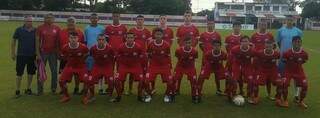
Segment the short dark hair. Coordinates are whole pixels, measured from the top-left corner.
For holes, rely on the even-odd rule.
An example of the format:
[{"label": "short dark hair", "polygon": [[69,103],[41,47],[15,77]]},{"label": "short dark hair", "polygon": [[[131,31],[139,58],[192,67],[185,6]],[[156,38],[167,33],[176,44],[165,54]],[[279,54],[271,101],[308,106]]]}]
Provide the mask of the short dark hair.
[{"label": "short dark hair", "polygon": [[54,17],[55,16],[51,13],[49,13],[45,15],[44,18]]},{"label": "short dark hair", "polygon": [[117,10],[115,10],[111,13],[114,14],[119,14],[121,13]]},{"label": "short dark hair", "polygon": [[163,29],[159,28],[156,28],[152,31],[156,32],[160,32],[163,33],[164,32]]},{"label": "short dark hair", "polygon": [[135,18],[144,18],[144,16],[143,15],[139,15]]},{"label": "short dark hair", "polygon": [[222,44],[220,40],[212,40],[211,44],[212,43],[213,44],[217,44],[222,45]]},{"label": "short dark hair", "polygon": [[241,43],[244,39],[248,39],[248,41],[250,41],[250,37],[246,35],[245,35],[241,37],[240,41]]},{"label": "short dark hair", "polygon": [[297,40],[301,40],[302,41],[300,36],[295,36],[292,38],[292,42],[293,42]]},{"label": "short dark hair", "polygon": [[241,22],[240,21],[236,21],[234,22],[233,23],[233,27],[237,26],[241,26]]},{"label": "short dark hair", "polygon": [[159,17],[166,16],[168,15],[165,14],[160,14]]},{"label": "short dark hair", "polygon": [[264,43],[268,44],[272,44],[276,41],[269,39],[268,39],[264,41],[266,42]]},{"label": "short dark hair", "polygon": [[133,32],[127,32],[126,35],[131,35],[129,34],[135,35],[135,33]]},{"label": "short dark hair", "polygon": [[186,14],[192,14],[192,11],[191,10],[187,10],[183,13]]},{"label": "short dark hair", "polygon": [[192,40],[191,36],[187,36],[184,38],[184,42],[191,41]]},{"label": "short dark hair", "polygon": [[76,32],[71,32],[70,31],[69,36],[78,36],[78,33]]},{"label": "short dark hair", "polygon": [[89,16],[92,17],[98,17],[98,14],[97,13],[93,13]]}]

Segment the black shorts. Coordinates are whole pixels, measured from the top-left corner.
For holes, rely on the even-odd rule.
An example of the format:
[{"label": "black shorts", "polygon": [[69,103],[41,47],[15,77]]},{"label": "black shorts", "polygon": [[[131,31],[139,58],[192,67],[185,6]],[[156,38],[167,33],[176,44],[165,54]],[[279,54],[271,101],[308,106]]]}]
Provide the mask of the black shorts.
[{"label": "black shorts", "polygon": [[16,75],[18,76],[22,76],[24,72],[25,66],[27,66],[27,71],[28,75],[34,75],[36,71],[35,58],[37,57],[33,56],[17,56],[16,61]]},{"label": "black shorts", "polygon": [[67,61],[66,61],[62,59],[60,61],[59,70],[59,74],[61,74],[63,70],[66,65]]}]

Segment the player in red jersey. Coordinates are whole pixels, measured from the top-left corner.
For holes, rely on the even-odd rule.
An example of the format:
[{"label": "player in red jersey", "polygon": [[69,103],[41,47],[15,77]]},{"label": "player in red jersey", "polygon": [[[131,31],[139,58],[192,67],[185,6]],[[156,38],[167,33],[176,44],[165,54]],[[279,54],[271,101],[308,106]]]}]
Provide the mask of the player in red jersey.
[{"label": "player in red jersey", "polygon": [[120,13],[116,12],[114,12],[112,13],[112,17],[113,23],[111,24],[106,26],[105,31],[105,35],[108,35],[109,39],[108,43],[116,50],[117,50],[119,46],[123,43],[125,39],[125,35],[127,31],[127,27],[123,24],[120,24]]},{"label": "player in red jersey", "polygon": [[178,60],[177,65],[176,64],[174,75],[176,95],[180,93],[180,86],[183,75],[187,75],[189,81],[191,86],[192,100],[193,103],[198,103],[199,101],[199,97],[197,94],[197,85],[196,74],[195,61],[198,57],[198,53],[196,49],[193,47],[192,46],[192,38],[190,37],[186,37],[184,40],[184,46],[181,47],[176,50],[175,55],[176,56]]},{"label": "player in red jersey", "polygon": [[[59,52],[60,54],[63,47],[63,46],[69,43],[69,34],[73,32],[76,32],[78,35],[78,42],[85,44],[84,43],[84,35],[82,31],[78,28],[76,26],[76,19],[73,17],[69,17],[67,20],[67,28],[64,29],[59,32],[59,37],[60,35],[59,42]],[[79,78],[78,80],[76,76],[75,79],[75,87],[73,93],[74,94],[80,94],[79,89]],[[67,62],[61,58],[60,57],[59,73],[61,74]]]},{"label": "player in red jersey", "polygon": [[156,27],[158,28],[154,28],[152,32],[152,36],[154,40],[155,38],[155,29],[160,28],[163,30],[163,40],[169,43],[170,45],[171,46],[173,42],[174,38],[173,34],[174,34],[172,29],[171,28],[167,26],[167,16],[165,15],[160,15],[159,18],[159,26]]},{"label": "player in red jersey", "polygon": [[178,27],[176,34],[179,46],[182,47],[184,43],[184,39],[186,39],[186,37],[191,37],[192,41],[192,45],[193,47],[197,46],[197,45],[199,38],[199,31],[195,25],[193,24],[192,23],[192,12],[190,11],[186,11],[184,14],[184,24],[182,24],[182,25]]},{"label": "player in red jersey", "polygon": [[217,95],[221,95],[223,94],[220,88],[220,80],[222,80],[226,78],[226,74],[227,74],[223,63],[227,58],[227,54],[223,51],[221,49],[221,41],[219,40],[212,40],[211,44],[212,49],[206,52],[203,58],[204,58],[204,64],[202,64],[201,70],[198,81],[198,92],[201,100],[202,93],[202,89],[204,81],[209,79],[212,72],[215,76],[215,80],[217,91]]},{"label": "player in red jersey", "polygon": [[206,52],[212,49],[212,42],[213,40],[217,40],[221,41],[221,36],[218,32],[214,30],[215,26],[215,22],[211,20],[208,20],[207,23],[207,31],[205,32],[200,35],[199,44],[200,49],[205,53]]},{"label": "player in red jersey", "polygon": [[[135,42],[141,46],[146,50],[147,47],[147,43],[152,39],[151,32],[145,27],[144,26],[144,16],[140,15],[139,14],[136,18],[136,27],[130,29],[129,32],[131,32],[135,34]],[[130,77],[129,82],[129,89],[127,93],[125,94],[131,94],[133,81],[133,78],[130,74],[129,79]],[[142,59],[143,61],[142,65],[143,67],[143,73],[146,73],[147,61],[147,57],[146,57]]]},{"label": "player in red jersey", "polygon": [[106,41],[107,39],[108,41],[108,37],[105,37],[104,34],[100,34],[98,37],[97,42],[99,42],[90,49],[90,53],[94,59],[95,64],[94,62],[93,68],[91,72],[91,77],[88,78],[90,78],[87,86],[89,90],[87,90],[87,94],[84,100],[84,104],[87,104],[92,101],[95,100],[94,95],[95,84],[98,84],[100,79],[105,79],[106,84],[108,84],[107,92],[107,95],[111,97],[113,92],[114,86],[114,78],[113,80],[115,53],[113,49]]},{"label": "player in red jersey", "polygon": [[302,41],[300,36],[294,36],[292,42],[293,48],[286,51],[283,55],[284,60],[286,64],[285,63],[284,79],[283,77],[284,82],[284,86],[282,91],[283,96],[283,100],[282,104],[279,105],[283,107],[287,107],[289,106],[287,98],[288,94],[288,88],[290,84],[290,80],[293,79],[298,87],[301,87],[300,96],[299,95],[299,100],[297,103],[300,107],[305,108],[309,107],[304,103],[304,98],[306,97],[308,86],[307,79],[302,65],[308,60],[308,56],[307,52],[302,49]]},{"label": "player in red jersey", "polygon": [[265,42],[266,40],[270,40],[274,41],[274,37],[273,37],[272,33],[267,31],[267,24],[266,22],[262,22],[260,23],[259,24],[259,30],[255,33],[252,35],[251,40],[252,41],[249,41],[255,45],[255,49],[258,51],[263,50],[265,47]]},{"label": "player in red jersey", "polygon": [[170,48],[170,44],[163,39],[164,32],[161,28],[157,28],[155,29],[154,30],[154,35],[155,39],[148,44],[147,55],[148,53],[149,62],[148,71],[146,75],[146,80],[148,85],[149,95],[153,94],[150,88],[154,82],[158,74],[159,75],[160,75],[164,84],[165,82],[167,86],[164,99],[164,102],[173,102],[174,87],[173,80],[171,72],[172,65],[171,64]]},{"label": "player in red jersey", "polygon": [[[242,35],[241,34],[241,22],[237,21],[233,23],[233,31],[230,35],[225,38],[225,47],[228,55],[230,55],[231,51],[232,48],[238,45],[240,45],[240,40]],[[228,80],[231,80],[232,67],[231,69],[232,62],[231,58],[228,58],[226,63],[226,67],[228,74],[228,78],[229,78],[226,82],[226,87],[227,85],[225,92],[226,94],[227,92],[229,87]],[[240,93],[243,94],[243,83],[241,80],[239,83]]]},{"label": "player in red jersey", "polygon": [[[231,81],[228,83],[230,86],[228,93],[229,100],[231,100],[236,94],[237,89],[237,85],[238,83],[240,87],[241,82],[247,82],[248,84],[247,88],[248,92],[247,95],[250,97],[253,91],[253,84],[254,80],[253,76],[254,72],[253,73],[252,57],[253,59],[255,53],[254,49],[250,43],[250,38],[247,36],[243,36],[240,40],[240,45],[233,47],[231,50],[229,58],[231,58],[232,62],[232,68],[231,66],[232,71],[231,76]],[[243,95],[243,92],[240,91],[240,94]]]},{"label": "player in red jersey", "polygon": [[277,82],[278,78],[280,78],[277,67],[277,63],[280,57],[280,52],[274,49],[276,44],[274,40],[266,40],[265,43],[265,48],[258,51],[256,51],[255,57],[254,59],[258,60],[256,64],[260,65],[256,68],[255,68],[257,76],[256,82],[254,82],[254,91],[253,96],[249,96],[248,100],[249,98],[250,103],[254,104],[258,104],[259,100],[259,85],[261,85],[266,86],[267,90],[268,97],[269,99],[273,99],[271,96],[271,87],[272,85],[276,86],[279,85],[279,82]]},{"label": "player in red jersey", "polygon": [[134,80],[138,82],[138,101],[144,102],[143,91],[144,85],[144,81],[143,68],[142,63],[144,63],[142,59],[146,58],[146,53],[144,48],[137,43],[135,41],[135,34],[132,32],[128,32],[126,36],[126,42],[121,45],[118,50],[116,55],[118,66],[116,82],[116,88],[118,96],[112,101],[114,102],[118,102],[121,100],[121,96],[124,89],[124,85],[126,78],[127,74],[131,74]]},{"label": "player in red jersey", "polygon": [[[61,57],[67,61],[67,63],[61,74],[59,82],[59,84],[61,88],[63,94],[61,99],[60,102],[66,102],[70,100],[70,96],[69,96],[67,88],[68,88],[66,84],[69,82],[71,82],[73,76],[76,75],[79,77],[80,82],[82,82],[86,83],[88,79],[87,69],[85,64],[85,60],[88,55],[89,50],[88,49],[85,45],[78,42],[78,34],[74,32],[70,34],[69,38],[70,42],[63,47],[61,53]],[[85,91],[86,90],[86,86],[84,86]]]}]

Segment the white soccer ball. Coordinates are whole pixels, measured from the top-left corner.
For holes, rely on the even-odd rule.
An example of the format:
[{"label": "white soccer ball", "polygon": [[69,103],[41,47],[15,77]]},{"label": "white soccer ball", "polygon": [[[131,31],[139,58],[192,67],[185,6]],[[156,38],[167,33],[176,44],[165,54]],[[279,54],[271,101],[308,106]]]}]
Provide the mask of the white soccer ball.
[{"label": "white soccer ball", "polygon": [[234,97],[233,100],[234,104],[238,106],[244,106],[245,102],[245,98],[243,96],[239,95],[238,95]]}]

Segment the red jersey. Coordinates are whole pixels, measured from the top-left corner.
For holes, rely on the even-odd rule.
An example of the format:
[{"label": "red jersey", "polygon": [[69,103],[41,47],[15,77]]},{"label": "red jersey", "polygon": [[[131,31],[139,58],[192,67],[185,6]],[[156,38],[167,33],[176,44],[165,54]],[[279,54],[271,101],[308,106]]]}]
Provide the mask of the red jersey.
[{"label": "red jersey", "polygon": [[264,49],[262,50],[257,51],[255,56],[258,58],[256,58],[260,69],[276,69],[277,67],[277,62],[280,57],[280,55],[279,51],[275,51],[275,49],[272,54],[266,54]]},{"label": "red jersey", "polygon": [[[164,28],[162,28],[164,32],[163,35],[164,33],[163,38],[163,40],[169,43],[171,47],[171,45],[174,39],[173,32],[173,30],[171,28],[167,27],[163,29]],[[155,38],[154,35],[155,31],[154,33],[154,29],[152,32],[152,37]]]},{"label": "red jersey", "polygon": [[145,52],[144,48],[137,43],[133,43],[135,44],[131,47],[126,45],[128,44],[124,43],[119,47],[119,48],[117,52],[117,61],[119,65],[119,68],[124,69],[142,69],[142,65],[143,61],[142,61],[145,57]]},{"label": "red jersey", "polygon": [[239,45],[240,45],[241,34],[239,35],[234,35],[232,32],[232,34],[226,37],[225,40],[226,49],[227,53],[230,53],[231,49],[236,46]]},{"label": "red jersey", "polygon": [[94,64],[95,66],[106,67],[112,67],[114,66],[114,62],[115,54],[113,50],[109,44],[106,44],[104,48],[103,49],[99,49],[97,45],[95,45],[90,49],[90,53],[94,59]]},{"label": "red jersey", "polygon": [[86,56],[87,56],[89,51],[87,47],[86,46],[86,45],[79,43],[78,42],[78,47],[74,48],[70,47],[70,46],[69,42],[68,44],[64,45],[61,52],[61,57],[67,61],[66,67],[67,66],[76,67],[80,67],[85,66],[85,64]]},{"label": "red jersey", "polygon": [[198,53],[196,49],[192,47],[191,50],[185,50],[184,47],[181,47],[177,49],[175,53],[175,55],[178,59],[177,65],[175,66],[182,68],[195,68],[195,59],[198,58]]},{"label": "red jersey", "polygon": [[59,43],[59,36],[60,28],[56,25],[52,24],[52,25],[43,24],[39,26],[38,25],[37,32],[37,36],[39,37],[40,49],[41,53],[46,54],[53,53],[57,53],[58,49],[57,50]]},{"label": "red jersey", "polygon": [[212,45],[211,45],[213,40],[220,40],[221,42],[221,35],[217,32],[216,31],[210,32],[206,31],[208,32],[205,32],[200,35],[200,40],[199,38],[200,43],[202,43],[204,47],[203,47],[202,51],[206,52],[212,49]]},{"label": "red jersey", "polygon": [[[66,28],[62,30],[61,30],[59,34],[60,38],[59,42],[60,50],[64,47],[63,46],[69,43],[69,32],[67,28]],[[78,42],[83,43],[83,45],[85,41],[84,40],[84,36],[83,32],[79,29],[76,29],[75,31],[78,35]]]},{"label": "red jersey", "polygon": [[199,31],[196,26],[192,24],[190,25],[186,25],[182,24],[184,25],[179,26],[177,30],[176,36],[178,37],[178,42],[180,46],[184,46],[181,44],[183,44],[183,40],[188,36],[191,36],[192,40],[192,46],[194,47],[196,46],[198,42],[198,38],[200,34],[199,35]]},{"label": "red jersey", "polygon": [[117,25],[110,25],[106,26],[105,30],[105,34],[109,36],[109,41],[108,41],[110,45],[116,49],[124,42],[126,33],[127,33],[127,27],[125,25],[121,24]]},{"label": "red jersey", "polygon": [[251,65],[252,63],[252,59],[255,55],[255,53],[254,48],[250,47],[247,51],[243,51],[240,49],[240,45],[236,46],[231,49],[231,54],[232,64],[243,65]]},{"label": "red jersey", "polygon": [[129,30],[129,32],[133,32],[135,35],[135,42],[145,48],[146,48],[147,43],[151,40],[151,33],[148,29],[144,28],[143,29],[139,29],[136,27],[132,28]]},{"label": "red jersey", "polygon": [[154,69],[171,69],[171,63],[170,48],[170,44],[163,40],[162,39],[162,43],[158,44],[157,44],[155,40],[148,44],[148,47],[147,51],[149,58],[149,68]]},{"label": "red jersey", "polygon": [[305,52],[301,47],[300,51],[296,52],[293,51],[293,49],[290,49],[286,51],[283,55],[283,58],[285,62],[285,71],[286,73],[299,74],[304,73],[303,67],[302,64],[303,64],[308,60],[308,56],[307,52]]},{"label": "red jersey", "polygon": [[207,51],[205,54],[204,59],[205,57],[204,62],[205,60],[205,65],[211,65],[211,67],[215,68],[213,69],[218,69],[222,67],[223,69],[223,61],[227,60],[227,54],[225,52],[221,51],[220,52],[219,54],[214,54],[213,51]]},{"label": "red jersey", "polygon": [[252,42],[255,46],[255,49],[259,51],[260,50],[264,49],[265,45],[265,41],[268,40],[273,40],[274,42],[274,39],[273,35],[269,32],[264,33],[264,34],[257,32],[253,34],[251,38],[251,44]]}]

